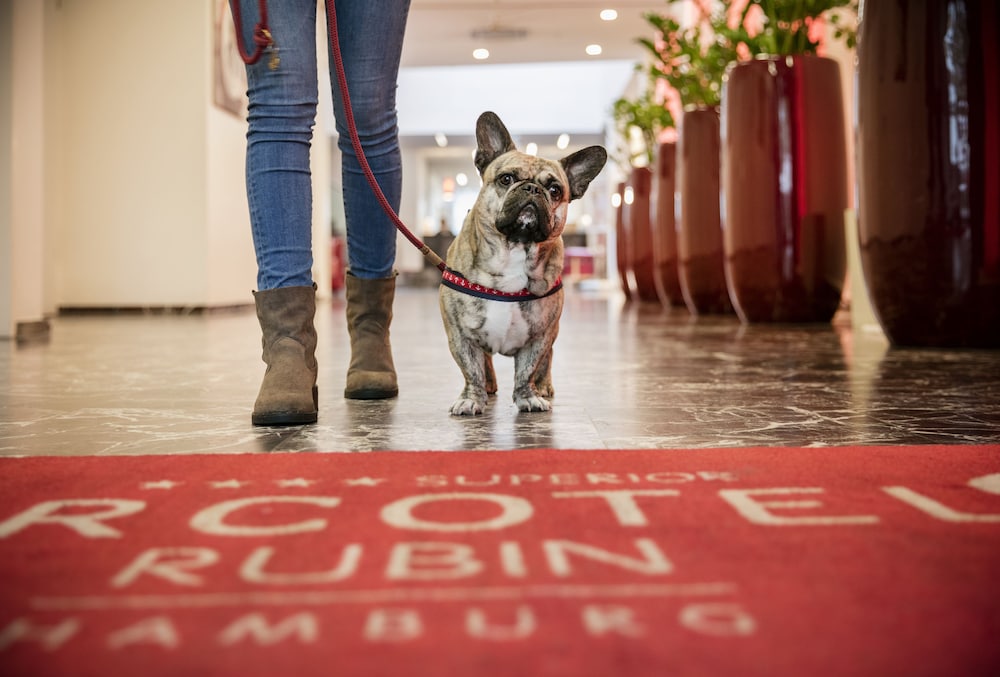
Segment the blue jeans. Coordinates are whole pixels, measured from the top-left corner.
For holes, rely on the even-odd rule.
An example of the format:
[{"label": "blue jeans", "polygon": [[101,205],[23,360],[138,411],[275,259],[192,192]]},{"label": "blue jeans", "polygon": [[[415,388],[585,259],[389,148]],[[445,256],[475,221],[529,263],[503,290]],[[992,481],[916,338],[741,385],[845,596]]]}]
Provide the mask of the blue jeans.
[{"label": "blue jeans", "polygon": [[[309,153],[317,107],[316,0],[268,0],[268,22],[280,56],[279,68],[270,71],[268,54],[247,68],[249,103],[246,167],[246,182],[252,232],[258,266],[258,290],[312,285],[312,201]],[[336,0],[336,10],[341,49],[355,121],[365,155],[389,203],[399,211],[402,177],[396,110],[396,90],[400,56],[410,0]],[[396,233],[394,223],[386,216],[362,173],[350,141],[331,55],[328,60],[333,86],[334,109],[341,153],[349,270],[357,278],[376,279],[392,276],[395,257]],[[253,48],[252,31],[258,20],[258,0],[240,0],[241,21],[246,46]]]}]

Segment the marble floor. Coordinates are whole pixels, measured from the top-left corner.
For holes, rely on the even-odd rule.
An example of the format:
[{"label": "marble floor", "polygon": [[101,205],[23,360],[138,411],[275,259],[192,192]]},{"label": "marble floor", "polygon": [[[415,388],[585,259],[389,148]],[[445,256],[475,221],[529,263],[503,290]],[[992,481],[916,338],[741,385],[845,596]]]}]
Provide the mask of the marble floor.
[{"label": "marble floor", "polygon": [[433,288],[403,288],[398,291],[392,337],[400,387],[398,399],[374,402],[347,401],[341,397],[348,355],[343,299],[323,301],[319,310],[320,415],[318,424],[294,428],[253,428],[250,411],[263,369],[256,318],[251,308],[203,314],[132,314],[60,316],[53,319],[50,341],[38,344],[0,343],[0,455],[92,455],[292,451],[363,452],[383,450],[695,448],[734,446],[806,446],[1000,443],[1000,351],[891,350],[880,333],[852,331],[849,323],[808,326],[743,325],[733,316],[693,318],[683,310],[626,302],[618,292],[569,290],[554,362],[555,402],[551,413],[518,413],[510,398],[513,361],[496,358],[500,392],[482,417],[454,418],[447,411],[463,382],[448,352]]}]

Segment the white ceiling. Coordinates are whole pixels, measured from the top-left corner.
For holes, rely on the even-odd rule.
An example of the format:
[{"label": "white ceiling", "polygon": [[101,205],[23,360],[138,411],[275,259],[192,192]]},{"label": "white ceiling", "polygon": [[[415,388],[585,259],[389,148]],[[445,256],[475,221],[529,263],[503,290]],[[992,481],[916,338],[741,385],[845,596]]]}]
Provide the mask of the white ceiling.
[{"label": "white ceiling", "polygon": [[[480,63],[495,64],[598,60],[638,60],[644,55],[634,40],[651,32],[642,16],[646,11],[665,12],[667,3],[648,0],[412,0],[403,51],[403,67],[456,65]],[[472,56],[473,49],[486,46],[492,56],[486,61],[476,61]],[[603,21],[599,15],[602,9],[615,8],[619,15],[616,21]],[[585,53],[586,45],[601,44],[603,53],[593,58]],[[492,31],[491,35],[475,37],[475,31]]]},{"label": "white ceiling", "polygon": [[[402,136],[423,138],[423,143],[432,143],[428,134],[471,135],[478,112],[491,109],[499,114],[514,134],[571,132],[599,136],[603,134],[613,101],[622,95],[634,73],[633,65],[646,55],[635,39],[652,33],[642,14],[667,11],[666,2],[653,0],[412,0],[404,43],[398,105]],[[472,57],[474,48],[489,48],[491,57],[483,62]],[[601,10],[611,8],[617,10],[618,18],[612,22],[600,19]],[[602,54],[588,57],[584,49],[591,44],[601,44]],[[494,32],[477,38],[476,31]]]}]

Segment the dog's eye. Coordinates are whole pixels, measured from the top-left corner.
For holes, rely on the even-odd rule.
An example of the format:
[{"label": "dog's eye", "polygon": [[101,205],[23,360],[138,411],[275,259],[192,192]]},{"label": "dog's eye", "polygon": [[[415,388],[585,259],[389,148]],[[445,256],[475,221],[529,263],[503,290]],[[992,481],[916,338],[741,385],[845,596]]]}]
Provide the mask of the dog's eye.
[{"label": "dog's eye", "polygon": [[498,183],[505,187],[509,187],[515,182],[515,178],[513,174],[507,173],[503,173],[498,178]]},{"label": "dog's eye", "polygon": [[561,186],[557,184],[552,184],[548,187],[548,191],[551,197],[555,201],[560,201],[563,195],[563,191]]}]

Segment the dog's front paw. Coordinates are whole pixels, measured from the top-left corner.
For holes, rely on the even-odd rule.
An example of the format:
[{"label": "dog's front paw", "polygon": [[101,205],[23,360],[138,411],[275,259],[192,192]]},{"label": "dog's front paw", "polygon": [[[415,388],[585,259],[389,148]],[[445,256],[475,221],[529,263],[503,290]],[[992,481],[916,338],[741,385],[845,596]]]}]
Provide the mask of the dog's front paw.
[{"label": "dog's front paw", "polygon": [[545,399],[551,399],[554,395],[554,390],[552,386],[551,382],[547,383],[542,383],[536,384],[535,389],[537,395]]},{"label": "dog's front paw", "polygon": [[450,413],[455,416],[459,416],[480,415],[484,413],[486,404],[485,401],[461,397],[451,405]]},{"label": "dog's front paw", "polygon": [[515,398],[515,403],[520,412],[543,412],[551,410],[551,404],[548,400],[536,395],[532,395],[527,397],[521,397]]}]

